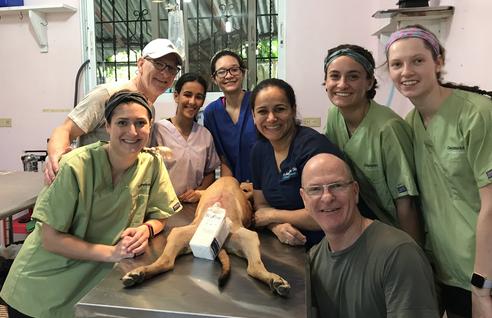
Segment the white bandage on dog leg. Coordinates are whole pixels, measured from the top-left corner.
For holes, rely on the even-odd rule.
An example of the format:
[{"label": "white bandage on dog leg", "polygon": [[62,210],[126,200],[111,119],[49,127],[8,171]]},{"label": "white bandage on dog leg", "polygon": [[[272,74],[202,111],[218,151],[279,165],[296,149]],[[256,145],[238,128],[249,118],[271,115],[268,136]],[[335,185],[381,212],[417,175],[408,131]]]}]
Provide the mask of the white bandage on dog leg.
[{"label": "white bandage on dog leg", "polygon": [[225,209],[221,208],[220,203],[216,202],[213,206],[209,207],[206,212],[190,242],[190,246],[194,256],[199,258],[203,258],[211,260],[214,260],[228,236],[232,222],[227,218]]}]

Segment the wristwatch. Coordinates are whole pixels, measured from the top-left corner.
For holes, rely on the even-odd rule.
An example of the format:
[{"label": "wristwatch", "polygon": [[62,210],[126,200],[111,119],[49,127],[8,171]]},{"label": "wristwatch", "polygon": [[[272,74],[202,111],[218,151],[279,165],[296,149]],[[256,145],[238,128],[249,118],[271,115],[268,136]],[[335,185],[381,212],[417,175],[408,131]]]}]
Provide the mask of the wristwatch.
[{"label": "wristwatch", "polygon": [[476,287],[479,288],[491,289],[492,287],[492,281],[481,275],[476,273],[473,273],[471,280],[471,284]]}]

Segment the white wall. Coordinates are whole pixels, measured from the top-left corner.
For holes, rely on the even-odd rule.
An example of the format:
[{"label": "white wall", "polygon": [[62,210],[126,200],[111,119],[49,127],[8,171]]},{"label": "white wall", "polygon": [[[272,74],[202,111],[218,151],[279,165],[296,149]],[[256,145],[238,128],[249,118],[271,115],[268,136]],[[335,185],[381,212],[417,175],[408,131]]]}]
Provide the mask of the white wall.
[{"label": "white wall", "polygon": [[[23,150],[36,149],[46,149],[46,140],[49,136],[52,128],[61,123],[66,116],[66,112],[43,112],[43,109],[65,109],[73,107],[74,85],[76,72],[81,62],[81,37],[79,17],[79,12],[73,14],[61,13],[47,14],[48,26],[48,38],[49,52],[41,53],[26,14],[22,19],[17,15],[0,15],[0,118],[12,118],[12,128],[0,128],[0,170],[22,170],[22,164],[20,158]],[[75,8],[79,8],[79,0],[24,0],[25,5],[38,5],[58,3],[62,2]]]},{"label": "white wall", "polygon": [[[0,24],[0,118],[12,118],[13,128],[0,128],[0,170],[23,170],[20,157],[24,149],[46,149],[46,140],[54,127],[60,124],[66,116],[66,112],[43,112],[43,109],[69,109],[73,107],[74,83],[77,70],[82,62],[82,53],[79,12],[72,14],[48,14],[48,31],[49,53],[40,53],[27,17],[20,21],[18,16],[1,16]],[[286,12],[285,34],[286,58],[285,79],[292,84],[296,92],[300,114],[304,117],[321,117],[324,127],[329,101],[321,84],[323,79],[323,60],[328,49],[342,43],[351,43],[364,46],[379,56],[377,38],[370,35],[390,21],[383,19],[375,19],[371,17],[374,12],[381,9],[396,8],[396,0],[303,0],[285,0]],[[492,90],[492,81],[488,78],[492,72],[492,66],[489,57],[492,51],[492,41],[490,40],[492,0],[441,0],[440,5],[453,5],[456,9],[445,45],[448,51],[446,71],[449,80],[478,85]],[[158,118],[166,117],[174,113],[174,105],[169,95],[159,99],[156,106]],[[390,83],[383,69],[378,79],[381,87],[376,96],[377,101],[385,103],[388,98]],[[25,5],[37,5],[63,2],[79,9],[79,0],[25,0]],[[396,92],[392,105],[403,116],[412,106]],[[215,99],[216,95],[209,94],[208,100]]]},{"label": "white wall", "polygon": [[[378,42],[376,37],[371,35],[387,23],[390,19],[376,19],[371,17],[375,11],[396,8],[396,0],[363,1],[357,0],[338,1],[334,0],[312,0],[310,1],[287,1],[285,29],[286,61],[285,79],[294,87],[298,101],[298,109],[302,117],[321,117],[322,123],[320,130],[325,126],[327,109],[330,104],[323,87],[320,85],[323,79],[323,60],[328,49],[344,42],[363,46],[372,51],[380,66],[385,60],[377,59],[381,54],[378,50]],[[431,2],[455,7],[455,12],[450,26],[448,38],[443,43],[447,50],[446,71],[445,80],[478,85],[492,91],[490,54],[492,50],[492,43],[490,33],[492,29],[492,1],[488,0],[444,0]],[[377,72],[377,78],[380,86],[375,99],[381,103],[386,103],[390,94],[391,83],[385,68],[381,67]],[[411,104],[396,91],[391,106],[403,117],[411,108]]]}]

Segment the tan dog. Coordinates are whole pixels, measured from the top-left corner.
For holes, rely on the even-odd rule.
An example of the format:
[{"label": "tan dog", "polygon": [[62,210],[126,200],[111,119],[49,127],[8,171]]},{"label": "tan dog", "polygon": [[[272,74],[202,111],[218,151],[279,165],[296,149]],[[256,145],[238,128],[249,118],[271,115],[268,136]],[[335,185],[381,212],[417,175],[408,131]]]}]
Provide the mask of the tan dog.
[{"label": "tan dog", "polygon": [[[247,271],[249,275],[267,284],[272,291],[282,296],[288,295],[290,288],[289,283],[277,274],[268,271],[261,260],[260,245],[258,234],[246,228],[251,224],[252,209],[250,204],[236,179],[232,177],[222,177],[212,184],[208,189],[203,192],[195,213],[195,217],[190,225],[172,229],[167,239],[167,243],[161,256],[152,264],[134,269],[125,275],[122,279],[124,285],[128,287],[142,282],[156,275],[173,269],[176,257],[182,254],[191,253],[189,243],[206,211],[216,202],[220,202],[222,208],[226,209],[226,215],[231,221],[230,234],[224,245],[226,251],[247,259],[248,263]],[[218,256],[223,268],[219,280],[219,287],[224,284],[230,273],[230,263],[226,252],[221,250]]]}]

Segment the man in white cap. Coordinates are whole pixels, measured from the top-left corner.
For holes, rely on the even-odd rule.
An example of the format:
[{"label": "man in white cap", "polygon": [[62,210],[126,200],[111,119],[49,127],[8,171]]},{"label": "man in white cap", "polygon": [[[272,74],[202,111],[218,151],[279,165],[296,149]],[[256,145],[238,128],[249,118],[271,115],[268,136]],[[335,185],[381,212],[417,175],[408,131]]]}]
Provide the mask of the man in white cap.
[{"label": "man in white cap", "polygon": [[50,185],[58,171],[58,162],[61,156],[71,150],[70,143],[76,138],[80,137],[79,146],[86,145],[101,140],[109,140],[105,129],[104,110],[105,103],[112,94],[123,89],[141,92],[148,100],[154,112],[153,104],[159,96],[172,86],[174,79],[182,64],[182,58],[173,43],[166,39],[154,39],[145,46],[137,63],[138,72],[134,78],[124,83],[112,83],[99,85],[86,96],[68,115],[63,124],[53,130],[48,145],[48,158],[45,169],[45,182]]}]

